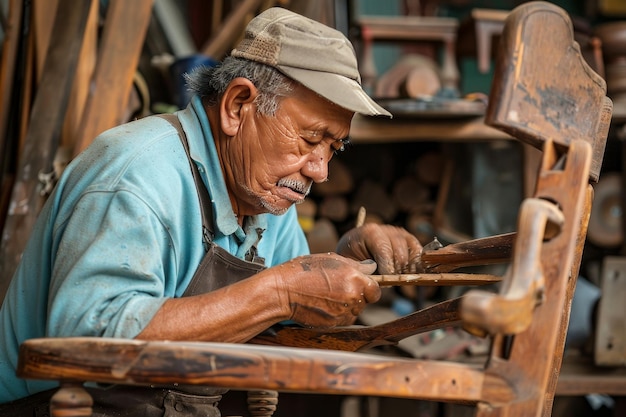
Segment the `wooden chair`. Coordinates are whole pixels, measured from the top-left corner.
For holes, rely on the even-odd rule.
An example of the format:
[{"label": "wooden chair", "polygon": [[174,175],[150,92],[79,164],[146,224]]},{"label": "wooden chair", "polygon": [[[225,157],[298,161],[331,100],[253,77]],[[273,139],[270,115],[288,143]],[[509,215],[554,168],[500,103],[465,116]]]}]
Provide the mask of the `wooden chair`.
[{"label": "wooden chair", "polygon": [[[414,314],[412,324],[400,319],[397,334],[380,338],[372,329],[352,327],[323,332],[307,329],[291,329],[293,345],[305,347],[189,342],[156,342],[95,338],[47,338],[26,341],[21,347],[18,373],[22,378],[57,380],[62,384],[50,413],[53,417],[90,415],[89,397],[80,390],[84,380],[118,384],[201,384],[251,390],[390,397],[475,404],[477,416],[549,416],[560,370],[571,301],[583,249],[592,198],[591,181],[598,181],[613,105],[606,95],[606,84],[582,59],[568,15],[557,6],[543,2],[530,2],[517,7],[506,20],[486,122],[543,150],[534,196],[522,202],[509,266],[498,294],[475,290],[433,309]],[[487,361],[480,366],[448,361],[422,360],[337,350],[353,350],[365,346],[348,343],[359,335],[368,335],[374,341],[393,343],[407,334],[460,321],[470,330],[490,335],[492,346]]]}]

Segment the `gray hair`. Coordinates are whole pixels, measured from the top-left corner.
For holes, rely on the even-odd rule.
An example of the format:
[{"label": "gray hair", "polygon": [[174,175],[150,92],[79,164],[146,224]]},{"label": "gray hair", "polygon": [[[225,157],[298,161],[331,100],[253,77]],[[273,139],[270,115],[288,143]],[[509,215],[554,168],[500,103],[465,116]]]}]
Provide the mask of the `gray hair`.
[{"label": "gray hair", "polygon": [[293,91],[294,81],[276,69],[267,65],[245,59],[228,56],[221,64],[213,67],[202,66],[185,75],[188,90],[193,92],[205,100],[208,105],[215,105],[219,100],[232,80],[239,77],[247,78],[256,86],[260,93],[255,100],[259,113],[266,115],[274,115],[278,107],[280,98],[288,95]]}]

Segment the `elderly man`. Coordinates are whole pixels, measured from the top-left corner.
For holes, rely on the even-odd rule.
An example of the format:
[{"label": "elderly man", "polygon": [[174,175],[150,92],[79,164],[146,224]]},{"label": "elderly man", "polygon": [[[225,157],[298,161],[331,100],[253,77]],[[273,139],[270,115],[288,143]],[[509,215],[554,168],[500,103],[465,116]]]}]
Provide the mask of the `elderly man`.
[{"label": "elderly man", "polygon": [[[26,339],[47,336],[93,336],[169,340],[245,342],[277,322],[291,320],[306,326],[350,325],[368,302],[378,301],[380,289],[367,273],[413,272],[422,245],[404,229],[370,224],[349,231],[341,240],[336,253],[309,255],[305,237],[298,224],[294,205],[304,200],[313,183],[326,181],[330,158],[345,147],[353,114],[389,115],[362,91],[352,44],[339,32],[281,8],[271,8],[251,21],[244,38],[218,68],[202,68],[188,76],[188,84],[196,93],[188,107],[172,116],[152,116],[106,131],[69,166],[43,209],[0,312],[0,404],[16,416],[29,407],[45,405],[51,386],[40,381],[25,381],[15,377],[18,347]],[[189,413],[165,415],[219,415],[214,405],[224,391],[180,392],[167,389],[141,390],[107,389],[95,395],[97,403],[109,404],[110,410],[121,406],[126,415],[163,415],[171,404],[189,403]]]}]

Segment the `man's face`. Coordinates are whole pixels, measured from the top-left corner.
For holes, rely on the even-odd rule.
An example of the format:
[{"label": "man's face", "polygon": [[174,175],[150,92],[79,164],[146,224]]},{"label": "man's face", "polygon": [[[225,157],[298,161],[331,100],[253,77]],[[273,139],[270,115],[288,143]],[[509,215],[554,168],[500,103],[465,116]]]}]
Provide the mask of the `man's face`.
[{"label": "man's face", "polygon": [[239,214],[257,214],[267,212],[275,214],[282,214],[293,204],[303,202],[313,183],[326,181],[328,174],[328,164],[335,152],[342,148],[343,140],[347,138],[353,113],[331,103],[304,87],[298,85],[290,97],[282,99],[275,116],[267,116],[257,113],[255,104],[246,107],[243,122],[228,152],[231,162],[228,168],[227,178],[234,179],[229,185],[234,202],[233,206]]}]

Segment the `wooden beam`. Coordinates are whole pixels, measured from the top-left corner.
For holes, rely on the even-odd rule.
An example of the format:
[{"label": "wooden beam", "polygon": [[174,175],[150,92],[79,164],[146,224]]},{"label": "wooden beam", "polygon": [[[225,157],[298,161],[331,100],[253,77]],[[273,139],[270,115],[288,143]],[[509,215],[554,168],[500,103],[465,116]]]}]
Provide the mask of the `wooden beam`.
[{"label": "wooden beam", "polygon": [[97,135],[108,129],[125,122],[123,118],[127,105],[145,37],[152,13],[153,0],[138,1],[112,0],[109,4],[100,44],[96,68],[92,82],[92,93],[88,98],[79,129],[73,155],[76,155],[86,148]]}]

